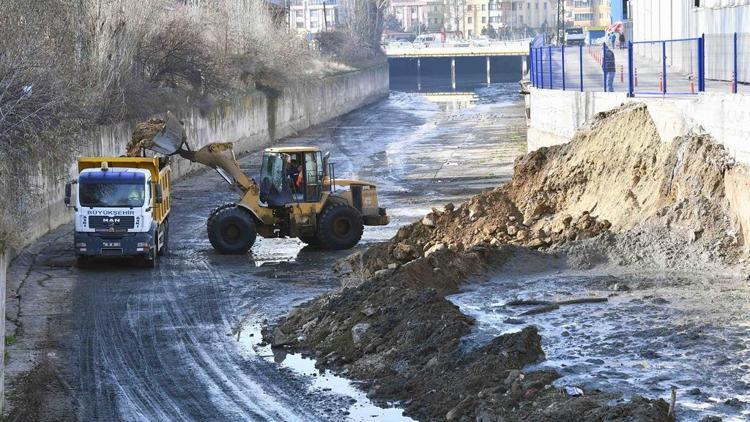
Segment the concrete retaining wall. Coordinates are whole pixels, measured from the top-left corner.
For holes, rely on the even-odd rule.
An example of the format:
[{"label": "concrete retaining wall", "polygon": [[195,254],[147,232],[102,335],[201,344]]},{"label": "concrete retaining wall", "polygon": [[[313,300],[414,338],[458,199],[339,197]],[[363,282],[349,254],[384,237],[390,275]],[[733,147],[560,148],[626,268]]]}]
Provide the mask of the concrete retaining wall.
[{"label": "concrete retaining wall", "polygon": [[[232,100],[229,104],[208,113],[202,113],[196,109],[178,116],[185,122],[191,148],[197,149],[211,142],[230,141],[235,143],[235,151],[239,154],[260,149],[279,139],[349,112],[387,95],[389,91],[388,66],[385,64],[362,70],[329,77],[316,81],[289,87],[276,96],[259,92]],[[76,163],[72,161],[68,172],[53,173],[43,168],[35,181],[42,194],[30,218],[33,223],[25,237],[26,245],[60,225],[71,221],[73,212],[63,204],[65,182],[73,178],[76,173]],[[90,135],[90,143],[80,148],[78,154],[82,156],[118,156],[123,154],[135,125],[132,121],[100,128]],[[177,179],[193,171],[204,167],[179,158],[173,158],[173,177]]]},{"label": "concrete retaining wall", "polygon": [[[0,288],[0,315],[5,316],[5,306],[7,269],[9,261],[9,252],[0,248],[0,286],[3,288]],[[0,370],[0,415],[2,415],[4,410],[4,385],[5,349],[5,317],[0,322],[0,334],[2,337],[2,341],[0,341],[0,367],[4,370]]]}]

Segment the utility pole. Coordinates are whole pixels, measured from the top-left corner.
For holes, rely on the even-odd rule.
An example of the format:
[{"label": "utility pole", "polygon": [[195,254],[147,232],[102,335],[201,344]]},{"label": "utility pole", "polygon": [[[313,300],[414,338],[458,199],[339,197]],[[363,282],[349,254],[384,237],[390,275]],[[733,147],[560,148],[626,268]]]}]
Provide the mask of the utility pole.
[{"label": "utility pole", "polygon": [[323,8],[324,26],[324,32],[328,32],[327,17],[326,3],[325,0],[322,4]]},{"label": "utility pole", "polygon": [[559,44],[564,44],[565,36],[565,0],[557,0],[557,35]]}]

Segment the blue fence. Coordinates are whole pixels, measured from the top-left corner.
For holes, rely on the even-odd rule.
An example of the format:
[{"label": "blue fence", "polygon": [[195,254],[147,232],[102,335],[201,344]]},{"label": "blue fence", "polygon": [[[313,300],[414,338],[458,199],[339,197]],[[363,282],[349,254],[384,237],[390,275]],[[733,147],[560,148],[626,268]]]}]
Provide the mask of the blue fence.
[{"label": "blue fence", "polygon": [[750,80],[750,53],[750,34],[740,34],[734,33],[705,36],[694,38],[630,42],[626,44],[582,46],[531,46],[529,56],[531,84],[537,88],[586,91],[612,91],[627,92],[629,96],[648,95],[690,95],[709,90],[736,93]]}]

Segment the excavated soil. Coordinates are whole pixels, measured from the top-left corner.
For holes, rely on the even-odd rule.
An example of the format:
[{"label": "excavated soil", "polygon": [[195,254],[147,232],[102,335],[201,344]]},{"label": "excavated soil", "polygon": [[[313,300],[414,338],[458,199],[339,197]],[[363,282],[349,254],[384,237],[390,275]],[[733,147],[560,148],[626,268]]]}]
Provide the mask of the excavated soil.
[{"label": "excavated soil", "polygon": [[128,157],[138,157],[141,153],[141,149],[149,147],[153,141],[153,140],[164,128],[166,123],[164,119],[152,118],[145,122],[138,123],[126,148]]},{"label": "excavated soil", "polygon": [[540,149],[517,160],[512,181],[474,197],[458,207],[450,204],[399,230],[394,239],[352,256],[339,266],[344,278],[342,289],[309,302],[263,333],[272,345],[313,354],[321,365],[331,367],[364,382],[370,396],[378,400],[402,402],[408,415],[424,420],[667,420],[673,418],[665,401],[634,397],[629,401],[615,400],[610,392],[559,390],[551,383],[560,376],[551,370],[522,373],[524,366],[545,359],[536,327],[527,327],[517,333],[501,335],[482,347],[463,342],[475,322],[444,297],[458,291],[464,282],[480,279],[506,263],[520,249],[532,249],[565,257],[572,268],[588,268],[599,265],[631,266],[679,270],[727,268],[741,260],[743,239],[726,192],[724,179],[734,164],[724,150],[705,135],[692,134],[663,144],[645,106],[634,104],[601,115],[565,145]]}]

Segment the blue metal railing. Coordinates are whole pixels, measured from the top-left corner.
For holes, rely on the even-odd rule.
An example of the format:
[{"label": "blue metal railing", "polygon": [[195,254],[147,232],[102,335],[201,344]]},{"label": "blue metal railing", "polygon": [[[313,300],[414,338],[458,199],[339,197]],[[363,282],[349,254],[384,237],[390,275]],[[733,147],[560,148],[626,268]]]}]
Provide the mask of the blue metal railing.
[{"label": "blue metal railing", "polygon": [[531,84],[537,88],[569,90],[606,90],[608,85],[607,62],[611,74],[612,64],[606,58],[617,61],[614,74],[608,77],[614,79],[617,90],[627,92],[629,96],[644,95],[690,95],[706,91],[706,81],[710,78],[712,90],[723,85],[728,92],[737,93],[740,84],[750,83],[750,68],[743,68],[750,60],[750,34],[726,34],[710,35],[710,44],[704,34],[700,37],[649,41],[635,41],[624,43],[617,48],[612,45],[572,47],[568,46],[532,45],[528,56]]}]

